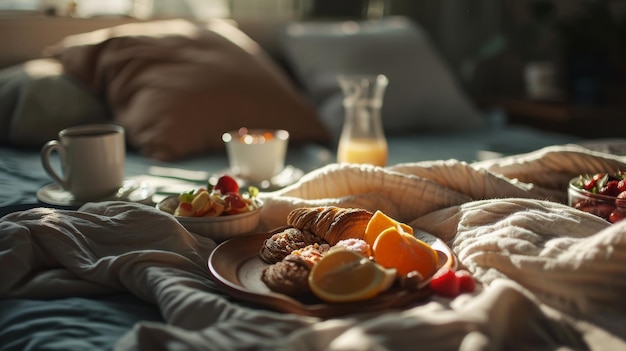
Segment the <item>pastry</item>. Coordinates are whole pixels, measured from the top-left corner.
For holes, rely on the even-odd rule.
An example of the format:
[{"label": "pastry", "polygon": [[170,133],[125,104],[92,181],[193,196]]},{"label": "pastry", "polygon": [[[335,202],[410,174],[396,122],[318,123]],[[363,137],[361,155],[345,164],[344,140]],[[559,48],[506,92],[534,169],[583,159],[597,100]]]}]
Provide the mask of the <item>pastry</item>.
[{"label": "pastry", "polygon": [[357,252],[368,258],[372,256],[371,246],[363,239],[350,238],[341,240],[332,247],[332,249],[340,248],[344,248],[353,251]]},{"label": "pastry", "polygon": [[287,221],[288,227],[265,240],[259,254],[264,261],[270,263],[262,272],[261,279],[272,291],[292,296],[296,296],[309,293],[308,277],[312,268],[333,245],[338,244],[342,247],[362,253],[367,257],[371,256],[371,250],[368,245],[363,239],[366,227],[373,214],[367,210],[352,208],[342,208],[329,206],[325,207],[294,209],[288,216]]},{"label": "pastry", "polygon": [[294,250],[301,249],[309,245],[317,243],[322,244],[326,242],[310,232],[291,227],[288,227],[281,231],[274,234],[269,238],[265,240],[259,254],[264,261],[271,264],[281,261]]},{"label": "pastry", "polygon": [[262,272],[261,280],[273,291],[292,296],[298,296],[309,292],[308,277],[312,268],[330,248],[330,245],[315,243],[294,251],[288,255],[281,261],[267,267]]},{"label": "pastry", "polygon": [[323,255],[325,253],[331,249],[330,244],[322,244],[314,243],[316,244],[309,245],[301,249],[296,250],[291,253],[291,255],[296,255],[302,257],[309,265],[311,267],[319,261]]},{"label": "pastry", "polygon": [[262,272],[261,279],[272,291],[285,294],[291,296],[297,296],[310,292],[308,281],[308,277],[311,270],[310,266],[302,256],[294,255],[289,255],[281,261],[266,267]]},{"label": "pastry", "polygon": [[341,240],[351,238],[363,239],[366,227],[373,214],[365,209],[353,208],[343,208],[331,206],[326,207],[306,208],[300,208],[292,210],[287,217],[287,224],[306,232],[310,232],[323,239],[332,246]]}]

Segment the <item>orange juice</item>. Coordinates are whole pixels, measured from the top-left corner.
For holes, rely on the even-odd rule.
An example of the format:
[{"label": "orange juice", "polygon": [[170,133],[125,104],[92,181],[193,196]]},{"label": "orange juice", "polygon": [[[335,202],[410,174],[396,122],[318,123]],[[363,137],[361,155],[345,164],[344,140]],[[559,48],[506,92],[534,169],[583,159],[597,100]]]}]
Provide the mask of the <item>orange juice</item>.
[{"label": "orange juice", "polygon": [[388,149],[386,141],[377,139],[354,138],[340,141],[338,149],[338,162],[369,164],[383,167],[386,166],[388,158]]}]

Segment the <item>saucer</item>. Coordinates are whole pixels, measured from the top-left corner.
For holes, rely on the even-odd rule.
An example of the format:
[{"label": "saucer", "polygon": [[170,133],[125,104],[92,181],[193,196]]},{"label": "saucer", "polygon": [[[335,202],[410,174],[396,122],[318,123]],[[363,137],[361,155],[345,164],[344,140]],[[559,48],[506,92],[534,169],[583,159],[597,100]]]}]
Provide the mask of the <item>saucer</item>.
[{"label": "saucer", "polygon": [[[152,198],[157,189],[146,182],[130,179],[126,179],[117,193],[111,196],[97,200],[98,201],[125,201],[146,204],[152,204]],[[63,189],[59,184],[51,183],[40,188],[36,194],[39,201],[46,204],[58,206],[77,207],[82,205],[87,202],[74,199],[73,195]]]},{"label": "saucer", "polygon": [[304,171],[291,165],[287,165],[277,174],[269,180],[258,182],[253,182],[239,175],[231,173],[230,170],[225,170],[220,174],[230,174],[237,179],[241,186],[247,186],[253,185],[263,191],[274,191],[283,188],[296,182],[304,175]]}]

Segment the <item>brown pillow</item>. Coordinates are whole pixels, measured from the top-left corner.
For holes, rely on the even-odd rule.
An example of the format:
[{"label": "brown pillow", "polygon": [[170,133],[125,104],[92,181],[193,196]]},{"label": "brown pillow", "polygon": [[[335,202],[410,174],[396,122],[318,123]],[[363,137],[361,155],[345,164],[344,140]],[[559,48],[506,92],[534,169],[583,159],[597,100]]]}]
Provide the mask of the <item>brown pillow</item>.
[{"label": "brown pillow", "polygon": [[182,19],[128,24],[68,37],[49,51],[59,59],[68,73],[83,79],[92,90],[106,99],[114,115],[114,121],[126,128],[129,144],[145,155],[160,160],[174,160],[209,150],[223,150],[221,136],[224,132],[242,127],[255,128],[280,128],[289,130],[292,142],[328,142],[330,137],[312,105],[255,42],[234,26],[225,21],[216,20],[200,26]]}]

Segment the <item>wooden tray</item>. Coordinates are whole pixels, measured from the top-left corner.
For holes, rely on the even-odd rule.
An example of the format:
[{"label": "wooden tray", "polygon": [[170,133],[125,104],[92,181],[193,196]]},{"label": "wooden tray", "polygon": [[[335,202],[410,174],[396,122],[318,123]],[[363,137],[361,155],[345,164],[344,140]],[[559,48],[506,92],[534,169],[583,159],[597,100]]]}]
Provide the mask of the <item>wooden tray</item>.
[{"label": "wooden tray", "polygon": [[[334,317],[354,313],[359,313],[375,311],[392,308],[400,308],[414,302],[426,299],[432,294],[427,286],[430,279],[423,282],[418,290],[410,290],[394,287],[386,292],[370,300],[351,303],[326,303],[311,295],[297,299],[283,294],[273,292],[261,281],[261,273],[268,264],[259,258],[259,252],[265,240],[283,227],[270,232],[234,238],[219,244],[209,257],[208,265],[210,273],[223,291],[233,297],[279,311],[323,318]],[[430,244],[439,253],[439,270],[448,267],[456,269],[457,261],[451,249],[441,240],[427,233],[417,233],[416,236]]]}]

